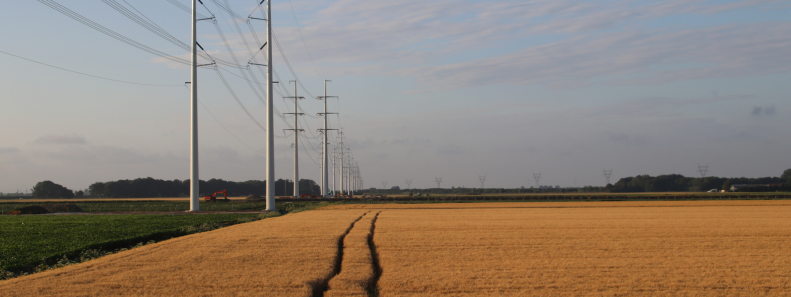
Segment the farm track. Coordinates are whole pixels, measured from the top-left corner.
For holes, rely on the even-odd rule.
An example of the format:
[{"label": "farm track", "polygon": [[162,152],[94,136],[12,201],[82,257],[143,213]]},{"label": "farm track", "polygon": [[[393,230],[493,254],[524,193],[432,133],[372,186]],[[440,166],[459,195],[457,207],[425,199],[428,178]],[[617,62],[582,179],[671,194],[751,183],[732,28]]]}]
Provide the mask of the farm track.
[{"label": "farm track", "polygon": [[680,296],[791,296],[791,259],[786,250],[791,243],[791,200],[747,200],[740,201],[524,202],[421,204],[358,204],[336,205],[169,240],[81,264],[0,282],[2,296],[53,295],[63,296],[146,295],[249,296],[600,296],[645,295]]},{"label": "farm track", "polygon": [[0,281],[0,296],[105,296],[109,295],[132,296],[312,296],[316,285],[327,281],[334,275],[337,261],[338,243],[342,235],[350,229],[350,224],[369,211],[363,210],[343,211],[308,211],[224,228],[177,238],[149,245],[79,264],[3,281]]},{"label": "farm track", "polygon": [[380,213],[373,215],[367,215],[362,218],[348,234],[345,238],[342,247],[342,253],[344,256],[338,268],[338,273],[329,281],[327,290],[322,296],[368,296],[376,291],[376,281],[381,273],[376,253],[376,249],[373,243],[373,234],[375,227],[375,223]]}]

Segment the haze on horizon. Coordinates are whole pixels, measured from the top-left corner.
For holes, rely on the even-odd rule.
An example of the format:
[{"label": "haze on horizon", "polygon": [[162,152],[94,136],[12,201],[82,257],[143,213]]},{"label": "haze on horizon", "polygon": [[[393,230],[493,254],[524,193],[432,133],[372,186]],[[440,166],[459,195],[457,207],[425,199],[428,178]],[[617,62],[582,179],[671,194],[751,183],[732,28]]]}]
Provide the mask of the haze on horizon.
[{"label": "haze on horizon", "polygon": [[[341,96],[329,104],[340,116],[331,120],[331,128],[342,127],[367,187],[406,186],[404,179],[411,179],[413,188],[435,187],[434,177],[443,177],[442,187],[479,186],[478,175],[487,175],[486,187],[533,186],[532,174],[542,172],[541,184],[566,186],[605,185],[601,170],[613,168],[613,182],[625,176],[671,174],[697,176],[697,164],[709,164],[709,176],[736,177],[778,176],[791,166],[787,157],[791,143],[791,2],[772,0],[687,0],[641,1],[633,0],[363,1],[274,0],[273,27],[282,48],[300,80],[313,96],[323,95],[323,79],[331,80],[327,94]],[[29,190],[38,181],[51,180],[76,191],[94,182],[136,178],[187,179],[189,172],[189,115],[188,68],[129,46],[74,21],[38,1],[13,1],[0,10],[0,51],[79,72],[114,79],[169,87],[131,85],[73,74],[0,53],[0,136],[0,193]],[[219,178],[233,181],[264,180],[264,134],[242,111],[212,69],[200,69],[199,78],[201,165],[201,179]],[[136,41],[180,58],[188,53],[148,31],[99,1],[57,0],[62,5]],[[189,41],[189,15],[166,1],[117,1],[133,7],[181,41]],[[276,178],[292,179],[293,155],[284,122],[276,117]],[[251,57],[228,14],[211,1],[203,1],[215,15],[234,52],[243,64]],[[261,124],[265,121],[265,107],[242,78],[224,72],[235,93]],[[213,24],[200,22],[198,40],[212,56],[231,59]],[[300,155],[300,177],[319,181],[319,141],[313,140]],[[287,81],[294,79],[276,48],[273,62],[285,93],[294,89]],[[231,2],[233,11],[248,17],[259,0]],[[307,115],[322,112],[323,102],[309,98],[299,103]],[[291,93],[275,95],[275,104],[281,112],[290,112],[292,102],[280,98]],[[304,120],[315,137],[322,121],[314,116]],[[252,22],[260,37],[264,37],[265,24]],[[251,33],[243,38],[252,43]]]}]

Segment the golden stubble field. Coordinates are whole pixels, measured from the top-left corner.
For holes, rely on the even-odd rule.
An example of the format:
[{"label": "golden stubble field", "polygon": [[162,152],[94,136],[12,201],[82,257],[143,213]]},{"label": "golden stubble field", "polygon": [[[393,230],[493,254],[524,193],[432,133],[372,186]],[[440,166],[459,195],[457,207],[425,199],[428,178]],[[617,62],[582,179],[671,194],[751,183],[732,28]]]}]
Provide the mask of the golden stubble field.
[{"label": "golden stubble field", "polygon": [[383,273],[378,283],[381,296],[433,296],[437,295],[470,296],[510,295],[514,296],[593,295],[611,296],[616,295],[741,295],[791,295],[791,201],[671,201],[667,202],[614,202],[451,204],[351,205],[347,208],[379,209],[374,239]]},{"label": "golden stubble field", "polygon": [[367,212],[357,210],[327,211],[310,211],[248,223],[177,238],[149,245],[79,264],[0,282],[0,296],[243,296],[312,296],[314,287],[332,277],[335,265],[339,239],[355,220],[359,219]]},{"label": "golden stubble field", "polygon": [[632,295],[697,296],[791,296],[791,201],[662,201],[656,202],[586,202],[340,205],[249,223],[161,242],[73,266],[0,282],[0,291],[4,296],[39,295],[84,296],[124,295],[257,296],[366,296],[376,287],[380,296],[545,296],[568,295],[610,296]]}]

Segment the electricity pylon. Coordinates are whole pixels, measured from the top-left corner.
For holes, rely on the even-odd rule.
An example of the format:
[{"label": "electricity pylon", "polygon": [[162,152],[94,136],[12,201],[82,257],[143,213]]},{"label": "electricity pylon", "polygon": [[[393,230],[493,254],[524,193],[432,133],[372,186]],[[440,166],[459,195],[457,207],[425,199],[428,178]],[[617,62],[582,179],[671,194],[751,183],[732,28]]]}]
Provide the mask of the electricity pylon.
[{"label": "electricity pylon", "polygon": [[272,53],[272,33],[271,22],[272,18],[271,13],[271,0],[267,2],[267,13],[266,17],[267,27],[267,40],[264,45],[268,45],[266,53],[267,64],[266,83],[266,103],[267,121],[266,126],[267,130],[266,149],[266,210],[272,211],[275,210],[275,184],[274,143],[274,113],[273,98]]},{"label": "electricity pylon", "polygon": [[405,180],[405,182],[407,185],[407,189],[410,189],[410,187],[412,180]]},{"label": "electricity pylon", "polygon": [[352,164],[354,164],[352,156],[352,149],[350,149],[347,145],[346,150],[346,188],[349,195],[354,195],[354,190],[352,187]]},{"label": "electricity pylon", "polygon": [[333,179],[332,184],[333,194],[337,194],[337,169],[338,165],[337,158],[337,146],[333,145],[333,156],[332,160],[333,170]]},{"label": "electricity pylon", "polygon": [[344,176],[345,178],[345,172],[346,166],[344,160],[344,151],[343,147],[344,145],[343,138],[344,134],[342,130],[340,130],[339,137],[339,155],[340,159],[338,164],[339,166],[339,178],[340,192],[342,196],[346,194],[345,189],[346,191]]},{"label": "electricity pylon", "polygon": [[536,188],[539,188],[540,183],[539,182],[539,181],[541,177],[541,173],[540,172],[537,174],[533,173],[533,176],[535,180],[536,184]]},{"label": "electricity pylon", "polygon": [[298,142],[299,132],[304,132],[304,129],[298,129],[298,116],[305,114],[297,112],[298,110],[298,100],[304,100],[305,97],[297,96],[297,80],[292,80],[288,83],[294,83],[294,96],[286,96],[282,98],[294,98],[294,113],[283,113],[286,114],[294,114],[294,129],[282,129],[285,130],[294,130],[294,190],[293,196],[298,198],[300,194],[299,193],[299,178],[298,155]]},{"label": "electricity pylon", "polygon": [[383,189],[385,189],[386,191],[387,187],[387,181],[382,181]]},{"label": "electricity pylon", "polygon": [[603,169],[603,175],[605,176],[606,180],[606,184],[610,184],[610,178],[612,174],[612,169],[609,170]]},{"label": "electricity pylon", "polygon": [[708,164],[704,165],[703,166],[698,164],[698,170],[701,176],[701,178],[705,178],[706,174],[708,170]]},{"label": "electricity pylon", "polygon": [[319,130],[323,135],[324,143],[323,141],[322,150],[323,154],[322,161],[322,171],[321,184],[322,198],[328,198],[328,158],[327,154],[328,148],[328,131],[338,129],[328,129],[328,125],[327,114],[338,114],[336,113],[327,113],[327,104],[328,98],[339,98],[336,96],[327,96],[327,82],[332,80],[325,80],[324,85],[324,96],[319,96],[318,99],[320,100],[324,100],[324,112],[317,115],[324,115],[324,128]]},{"label": "electricity pylon", "polygon": [[481,189],[485,188],[484,187],[484,183],[486,178],[486,175],[479,175],[479,179],[481,184]]},{"label": "electricity pylon", "polygon": [[441,182],[442,182],[442,178],[440,177],[441,178],[436,178],[435,176],[435,182],[437,183],[437,187],[439,190],[440,186]]},{"label": "electricity pylon", "polygon": [[192,39],[191,52],[191,129],[190,139],[191,143],[190,150],[190,211],[199,211],[199,202],[200,198],[199,187],[198,136],[198,127],[197,72],[197,51],[196,28],[197,18],[196,20],[197,11],[196,0],[192,0],[191,39]]}]

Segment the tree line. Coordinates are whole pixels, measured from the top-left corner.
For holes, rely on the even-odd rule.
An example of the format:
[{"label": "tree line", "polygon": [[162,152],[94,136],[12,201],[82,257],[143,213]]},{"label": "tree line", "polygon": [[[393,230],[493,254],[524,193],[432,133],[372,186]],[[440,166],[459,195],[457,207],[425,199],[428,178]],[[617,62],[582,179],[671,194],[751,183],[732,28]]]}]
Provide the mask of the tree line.
[{"label": "tree line", "polygon": [[[622,178],[614,184],[609,184],[603,189],[607,192],[701,192],[713,189],[718,190],[730,190],[731,186],[739,184],[752,185],[757,185],[776,184],[770,191],[789,189],[791,185],[791,169],[786,169],[780,177],[745,178],[747,177],[734,178],[712,177],[694,178],[676,174],[654,176],[642,175]],[[760,187],[746,187],[738,191],[768,191],[767,187],[764,186]]]},{"label": "tree line", "polygon": [[[90,185],[88,189],[91,197],[126,198],[171,197],[188,197],[190,189],[190,180],[164,180],[148,177],[131,180],[121,180],[105,182],[97,182]],[[202,196],[208,196],[217,191],[226,190],[229,196],[244,196],[253,195],[266,196],[266,180],[250,180],[241,182],[229,181],[219,179],[199,180],[199,188]],[[290,180],[277,179],[275,183],[275,196],[293,196],[294,182]],[[301,194],[319,195],[320,188],[315,181],[308,179],[301,179],[299,185]]]},{"label": "tree line", "polygon": [[[748,178],[744,177],[736,178],[710,177],[698,178],[686,177],[679,174],[661,175],[657,176],[643,175],[622,178],[615,183],[602,187],[587,186],[582,188],[496,188],[478,189],[465,187],[446,189],[415,189],[403,190],[396,186],[386,190],[372,188],[364,192],[392,195],[403,194],[407,192],[439,194],[453,194],[476,193],[482,194],[497,193],[563,193],[586,192],[701,192],[713,189],[729,190],[732,185],[742,184],[749,185],[758,185],[775,184],[773,187],[760,186],[744,187],[737,190],[744,192],[760,192],[791,191],[791,169],[787,169],[778,177]],[[79,198],[84,197],[107,198],[187,197],[189,193],[190,180],[165,180],[148,177],[131,180],[128,179],[94,183],[89,186],[87,193],[82,191],[74,191],[48,180],[37,183],[32,190],[33,198]],[[201,196],[207,196],[217,191],[227,190],[229,196],[266,195],[266,182],[261,180],[252,180],[240,182],[228,181],[220,179],[211,179],[206,181],[200,179]],[[278,179],[275,183],[275,196],[293,196],[293,181]],[[299,185],[301,194],[320,195],[320,187],[315,181],[308,179],[301,179]]]},{"label": "tree line", "polygon": [[[79,198],[83,197],[106,198],[142,198],[165,197],[188,197],[190,189],[190,180],[165,180],[148,177],[130,180],[126,179],[106,182],[95,182],[88,187],[87,193],[80,191],[74,191],[48,180],[37,183],[33,189],[33,198]],[[202,180],[199,181],[200,196],[208,196],[217,191],[226,190],[229,196],[244,196],[253,195],[266,196],[266,182],[261,180],[252,180],[240,182],[228,181],[220,179],[211,179],[206,181]],[[275,196],[293,196],[294,181],[279,179],[275,183]],[[308,179],[301,179],[299,185],[301,194],[319,195],[320,187],[315,181]]]}]

